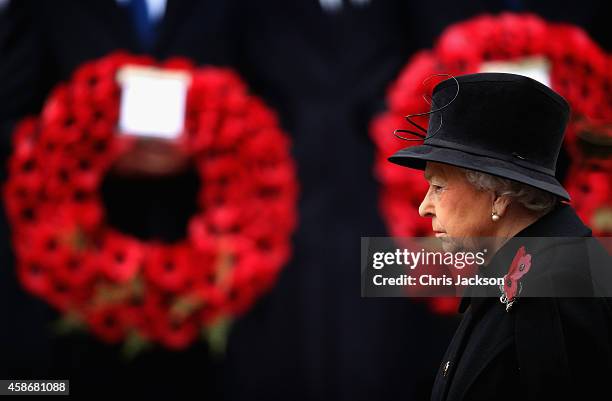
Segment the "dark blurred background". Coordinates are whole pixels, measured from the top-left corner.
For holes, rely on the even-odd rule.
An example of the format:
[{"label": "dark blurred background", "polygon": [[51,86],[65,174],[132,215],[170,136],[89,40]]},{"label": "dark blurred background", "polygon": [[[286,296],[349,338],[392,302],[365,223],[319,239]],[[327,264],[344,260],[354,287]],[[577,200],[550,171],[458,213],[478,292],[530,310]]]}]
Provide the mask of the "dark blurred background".
[{"label": "dark blurred background", "polygon": [[[152,349],[131,360],[124,359],[118,347],[106,345],[83,333],[57,337],[49,327],[58,315],[42,301],[26,293],[16,280],[10,248],[9,231],[4,213],[0,213],[0,379],[70,378],[72,395],[108,395],[122,393],[147,397],[185,396],[229,400],[428,400],[434,375],[459,318],[433,314],[426,304],[406,299],[361,299],[359,271],[359,237],[388,235],[378,210],[378,188],[372,172],[374,147],[368,135],[368,123],[384,106],[385,90],[415,50],[431,47],[436,37],[450,24],[486,12],[531,11],[548,20],[573,23],[585,29],[598,44],[609,52],[611,36],[605,1],[532,1],[510,0],[417,2],[392,0],[257,0],[162,0],[161,12],[151,17],[153,24],[144,29],[133,7],[146,7],[144,0],[0,0],[0,127],[2,179],[6,179],[6,165],[14,123],[26,115],[38,113],[51,88],[71,75],[79,65],[119,49],[151,55],[160,60],[173,56],[186,56],[198,65],[220,65],[234,67],[253,90],[278,112],[283,127],[291,138],[300,181],[299,224],[293,239],[294,253],[273,290],[231,327],[225,356],[214,356],[203,342],[182,352]],[[186,222],[193,210],[198,181],[190,171],[160,180],[117,179],[104,185],[109,216],[123,230],[144,239],[155,238],[172,241],[184,235]]]}]

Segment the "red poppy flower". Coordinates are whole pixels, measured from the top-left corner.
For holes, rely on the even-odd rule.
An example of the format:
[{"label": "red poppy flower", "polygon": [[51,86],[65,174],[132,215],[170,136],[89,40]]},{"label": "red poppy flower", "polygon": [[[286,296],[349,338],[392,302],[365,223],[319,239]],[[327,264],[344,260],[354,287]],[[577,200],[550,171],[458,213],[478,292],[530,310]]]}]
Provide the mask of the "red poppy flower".
[{"label": "red poppy flower", "polygon": [[50,290],[51,284],[52,284],[48,269],[47,269],[45,264],[33,258],[28,259],[24,258],[18,262],[17,269],[17,275],[22,285],[31,293],[40,297],[46,297]]},{"label": "red poppy flower", "polygon": [[244,220],[241,218],[242,212],[238,207],[226,206],[216,206],[207,211],[205,217],[214,232],[219,233],[234,233],[239,231]]},{"label": "red poppy flower", "polygon": [[109,279],[120,283],[124,283],[134,278],[141,269],[144,259],[144,250],[142,245],[137,241],[114,232],[107,233],[103,242],[102,248],[97,255],[98,264]]},{"label": "red poppy flower", "polygon": [[603,230],[600,231],[598,225],[595,220],[596,215],[599,208],[608,207],[612,204],[612,191],[610,187],[610,174],[606,171],[599,171],[579,168],[570,172],[568,179],[567,189],[571,196],[578,215],[593,229],[595,234],[604,234]]},{"label": "red poppy flower", "polygon": [[44,296],[47,302],[61,312],[65,312],[74,308],[75,304],[74,289],[68,281],[62,280],[57,277],[53,277],[47,290]]},{"label": "red poppy flower", "polygon": [[162,344],[172,350],[180,350],[184,349],[194,341],[199,332],[199,326],[194,318],[182,319],[176,319],[171,317],[167,317],[164,319],[159,319],[155,325],[155,333]]},{"label": "red poppy flower", "polygon": [[197,314],[200,320],[207,324],[213,323],[223,314],[228,312],[224,309],[227,302],[226,296],[218,287],[202,285],[199,290],[202,294],[202,307],[198,310]]},{"label": "red poppy flower", "polygon": [[177,245],[178,246],[151,246],[146,256],[145,263],[145,272],[148,279],[162,289],[170,291],[180,291],[192,277],[193,266],[199,262],[195,259],[190,247]]},{"label": "red poppy flower", "polygon": [[439,297],[435,298],[431,298],[428,303],[430,308],[434,313],[442,315],[452,315],[457,313],[457,309],[459,304],[459,299],[455,297]]},{"label": "red poppy flower", "polygon": [[94,334],[107,343],[118,343],[126,336],[126,318],[123,307],[120,305],[105,305],[90,309],[86,316],[89,326]]},{"label": "red poppy flower", "polygon": [[255,292],[250,276],[240,275],[233,276],[230,286],[226,290],[226,295],[227,303],[225,307],[230,313],[237,315],[243,314],[252,303],[255,295]]},{"label": "red poppy flower", "polygon": [[516,296],[518,292],[520,278],[529,271],[531,266],[531,255],[526,253],[525,247],[521,246],[517,252],[509,268],[508,272],[504,277],[504,293],[508,301],[512,301]]},{"label": "red poppy flower", "polygon": [[49,222],[34,225],[21,233],[16,233],[15,242],[15,251],[19,257],[32,258],[36,258],[46,264],[55,266],[63,260],[68,250],[66,242],[67,240],[67,234],[71,229],[65,228],[66,231],[57,229]]},{"label": "red poppy flower", "polygon": [[86,287],[95,277],[96,270],[90,259],[86,257],[83,252],[76,252],[72,251],[64,254],[55,267],[54,274],[63,281],[68,283],[69,286],[74,287]]}]

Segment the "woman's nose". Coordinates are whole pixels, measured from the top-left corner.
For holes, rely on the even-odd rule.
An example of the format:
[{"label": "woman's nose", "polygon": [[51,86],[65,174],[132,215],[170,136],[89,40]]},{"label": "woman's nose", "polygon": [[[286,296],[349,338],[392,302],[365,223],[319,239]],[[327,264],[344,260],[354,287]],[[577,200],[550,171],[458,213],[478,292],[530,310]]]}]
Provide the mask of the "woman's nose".
[{"label": "woman's nose", "polygon": [[420,205],[418,210],[421,217],[432,217],[435,215],[433,205],[430,199],[429,195],[429,191],[428,191]]}]

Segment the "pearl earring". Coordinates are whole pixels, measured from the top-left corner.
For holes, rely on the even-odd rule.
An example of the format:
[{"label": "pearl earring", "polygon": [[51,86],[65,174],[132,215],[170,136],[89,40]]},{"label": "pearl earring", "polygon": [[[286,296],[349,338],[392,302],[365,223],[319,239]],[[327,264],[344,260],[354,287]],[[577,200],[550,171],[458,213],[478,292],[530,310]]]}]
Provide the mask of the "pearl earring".
[{"label": "pearl earring", "polygon": [[492,217],[492,221],[496,222],[499,221],[500,217],[496,212],[492,212],[491,219]]}]

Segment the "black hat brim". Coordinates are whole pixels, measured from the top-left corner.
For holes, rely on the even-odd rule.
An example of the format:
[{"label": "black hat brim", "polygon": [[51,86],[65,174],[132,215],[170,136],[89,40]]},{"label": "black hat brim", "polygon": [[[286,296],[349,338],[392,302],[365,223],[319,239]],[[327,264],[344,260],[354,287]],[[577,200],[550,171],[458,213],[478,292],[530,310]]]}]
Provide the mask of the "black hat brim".
[{"label": "black hat brim", "polygon": [[403,166],[424,171],[427,161],[438,162],[481,172],[523,183],[556,195],[569,202],[570,198],[568,193],[555,177],[508,162],[493,158],[469,153],[454,149],[422,144],[402,149],[387,159],[391,162]]}]

